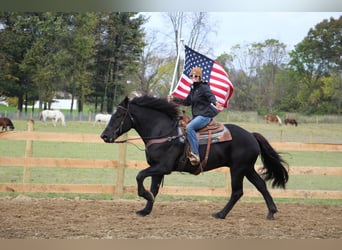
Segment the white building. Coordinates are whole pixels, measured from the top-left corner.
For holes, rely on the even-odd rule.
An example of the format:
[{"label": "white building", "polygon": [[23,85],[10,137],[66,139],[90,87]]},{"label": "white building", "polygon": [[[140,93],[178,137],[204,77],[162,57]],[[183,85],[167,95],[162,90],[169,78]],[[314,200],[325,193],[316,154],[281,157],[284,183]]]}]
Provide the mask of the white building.
[{"label": "white building", "polygon": [[[53,99],[51,106],[51,109],[64,109],[69,110],[71,106],[71,99]],[[77,101],[78,100],[74,99],[73,108],[73,110],[77,110]],[[39,101],[36,101],[34,105],[34,108],[37,109],[39,108]]]}]

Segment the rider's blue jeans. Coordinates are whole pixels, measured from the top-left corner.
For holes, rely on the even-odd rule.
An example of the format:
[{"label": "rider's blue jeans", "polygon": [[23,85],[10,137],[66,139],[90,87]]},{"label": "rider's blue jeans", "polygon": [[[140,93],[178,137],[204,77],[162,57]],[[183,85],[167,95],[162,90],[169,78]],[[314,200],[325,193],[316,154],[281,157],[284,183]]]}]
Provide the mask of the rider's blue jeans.
[{"label": "rider's blue jeans", "polygon": [[199,150],[198,141],[196,137],[196,131],[206,126],[211,121],[211,117],[197,116],[191,120],[190,123],[187,124],[186,128],[186,132],[187,138],[189,142],[191,151],[195,154],[199,156]]}]

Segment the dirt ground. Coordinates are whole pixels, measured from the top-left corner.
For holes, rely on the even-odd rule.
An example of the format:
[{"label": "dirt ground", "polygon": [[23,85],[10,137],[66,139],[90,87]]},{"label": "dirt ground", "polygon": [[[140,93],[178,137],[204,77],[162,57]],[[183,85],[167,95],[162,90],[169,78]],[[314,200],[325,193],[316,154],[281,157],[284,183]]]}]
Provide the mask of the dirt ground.
[{"label": "dirt ground", "polygon": [[277,204],[279,211],[276,215],[276,220],[270,221],[266,220],[267,209],[263,202],[238,202],[225,220],[211,218],[211,213],[218,211],[224,206],[224,202],[188,201],[157,201],[151,214],[146,217],[139,217],[134,213],[145,205],[145,200],[113,200],[107,201],[55,198],[57,199],[35,199],[22,196],[14,198],[0,198],[0,239],[342,239],[342,206],[336,206],[293,204]]}]

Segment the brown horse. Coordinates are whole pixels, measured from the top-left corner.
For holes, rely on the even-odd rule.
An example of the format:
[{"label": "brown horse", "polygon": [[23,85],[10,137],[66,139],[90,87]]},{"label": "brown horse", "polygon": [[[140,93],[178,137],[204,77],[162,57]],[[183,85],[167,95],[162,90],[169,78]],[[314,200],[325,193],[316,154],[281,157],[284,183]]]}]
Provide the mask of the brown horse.
[{"label": "brown horse", "polygon": [[0,120],[0,126],[2,126],[2,131],[5,131],[3,130],[7,131],[7,127],[11,128],[10,129],[10,130],[14,130],[14,126],[12,122],[9,118],[5,117],[1,117]]},{"label": "brown horse", "polygon": [[285,121],[285,125],[289,124],[297,126],[298,124],[296,120],[291,118],[286,118]]},{"label": "brown horse", "polygon": [[267,114],[269,115],[265,115],[265,117],[264,117],[267,124],[270,122],[276,122],[280,125],[282,125],[282,123],[281,118],[277,115],[273,115]]}]

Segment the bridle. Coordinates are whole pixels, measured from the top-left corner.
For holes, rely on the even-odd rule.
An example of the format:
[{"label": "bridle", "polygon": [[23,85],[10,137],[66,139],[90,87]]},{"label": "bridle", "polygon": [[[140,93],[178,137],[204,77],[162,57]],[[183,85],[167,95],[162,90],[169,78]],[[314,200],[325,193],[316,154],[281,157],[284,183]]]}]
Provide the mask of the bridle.
[{"label": "bridle", "polygon": [[[176,121],[174,125],[170,130],[169,132],[164,134],[164,135],[152,137],[142,137],[140,138],[144,140],[147,140],[146,145],[146,147],[156,143],[162,143],[176,139],[183,136],[184,135],[168,136],[168,135],[172,133],[173,129],[177,127],[178,123],[178,121]],[[132,124],[132,128],[136,127],[136,124],[134,118],[130,112],[129,111],[129,103],[126,109],[125,107],[118,105],[118,110],[119,108],[125,111],[125,114],[120,122],[120,126],[114,131],[114,133],[119,132],[121,135],[122,131],[122,128],[125,120],[128,115]],[[125,143],[130,140],[136,140],[141,139],[139,138],[130,138],[123,140],[119,141],[115,141],[115,143]]]},{"label": "bridle", "polygon": [[[129,109],[129,103],[126,109],[125,107],[119,105],[118,108],[119,109],[123,109],[125,112],[125,114],[120,122],[120,126],[114,131],[114,134],[118,132],[119,132],[120,135],[122,132],[122,128],[125,120],[128,115],[132,124],[132,128],[133,127],[135,126],[135,122],[133,116],[130,114]],[[115,141],[118,143],[122,143],[128,140],[123,140],[125,141]]]}]

